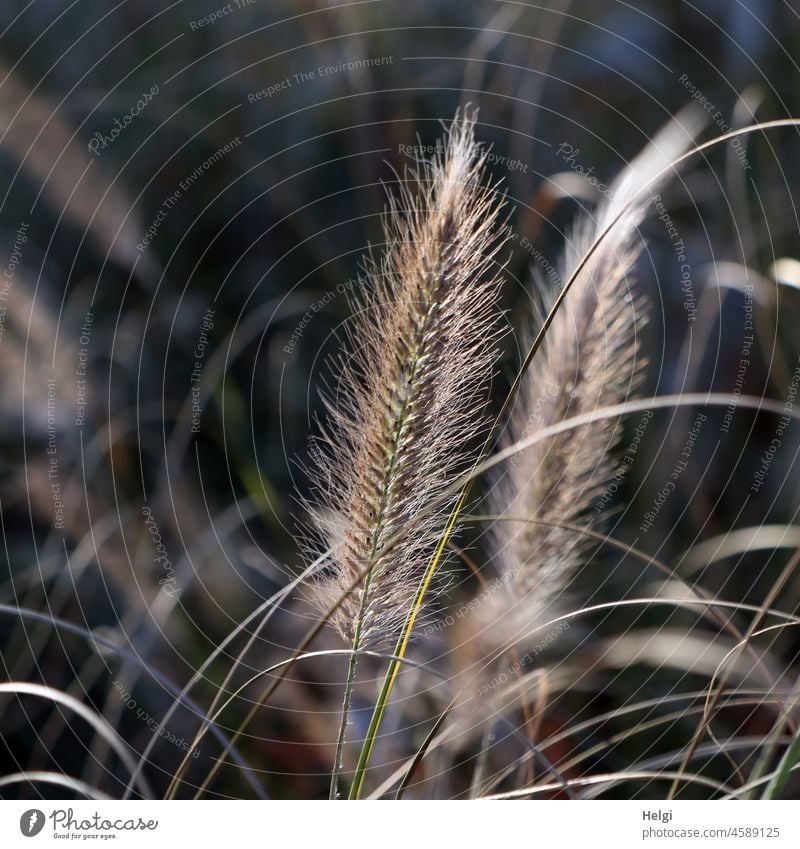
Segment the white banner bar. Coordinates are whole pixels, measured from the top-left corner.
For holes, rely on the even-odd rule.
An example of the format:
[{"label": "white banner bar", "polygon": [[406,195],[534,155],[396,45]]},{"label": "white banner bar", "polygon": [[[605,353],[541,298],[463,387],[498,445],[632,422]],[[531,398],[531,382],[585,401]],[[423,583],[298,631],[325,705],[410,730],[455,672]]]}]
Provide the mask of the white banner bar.
[{"label": "white banner bar", "polygon": [[329,848],[371,846],[387,849],[443,845],[497,849],[514,845],[598,849],[623,849],[636,846],[665,847],[800,847],[800,802],[703,802],[651,803],[605,801],[465,802],[314,802],[180,801],[174,802],[0,801],[0,847],[27,847],[67,843],[140,847],[185,847],[191,849],[235,849],[240,846]]}]

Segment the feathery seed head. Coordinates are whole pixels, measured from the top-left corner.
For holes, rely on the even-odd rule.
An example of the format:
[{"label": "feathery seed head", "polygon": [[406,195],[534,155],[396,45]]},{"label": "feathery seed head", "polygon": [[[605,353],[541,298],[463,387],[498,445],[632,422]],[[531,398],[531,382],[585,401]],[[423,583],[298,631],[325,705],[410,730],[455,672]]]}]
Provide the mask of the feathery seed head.
[{"label": "feathery seed head", "polygon": [[[318,588],[327,599],[341,597],[354,584],[332,621],[344,639],[358,647],[394,640],[403,623],[452,503],[433,504],[468,465],[476,432],[484,425],[486,392],[496,357],[499,276],[494,258],[503,242],[496,226],[500,207],[495,187],[482,185],[485,155],[474,141],[475,113],[467,111],[456,116],[442,151],[418,170],[407,170],[399,196],[390,199],[385,222],[386,249],[382,260],[368,264],[369,289],[361,298],[349,337],[350,355],[336,370],[338,395],[325,399],[328,423],[316,453],[321,482],[317,507],[310,508],[319,535],[332,552],[332,578]],[[357,578],[372,565],[364,581]]]},{"label": "feathery seed head", "polygon": [[[654,191],[670,176],[668,165],[686,149],[702,125],[694,113],[683,113],[667,125],[613,183],[611,198],[600,206],[594,216],[580,219],[568,241],[561,267],[561,279],[567,281],[577,272],[575,280],[548,330],[543,343],[524,378],[510,428],[509,445],[566,419],[622,402],[638,388],[644,362],[638,355],[638,333],[645,317],[643,300],[631,294],[630,274],[643,245],[638,229]],[[594,504],[607,488],[614,472],[614,450],[621,431],[621,421],[601,417],[591,424],[556,435],[525,450],[509,466],[504,480],[499,484],[495,512],[514,518],[587,526],[591,524]],[[495,534],[501,573],[509,577],[521,615],[528,624],[562,592],[589,548],[597,543],[570,530],[548,524],[498,522]],[[555,293],[550,293],[548,308],[555,300]],[[594,245],[593,254],[580,267]],[[612,229],[595,245],[612,223]]]}]

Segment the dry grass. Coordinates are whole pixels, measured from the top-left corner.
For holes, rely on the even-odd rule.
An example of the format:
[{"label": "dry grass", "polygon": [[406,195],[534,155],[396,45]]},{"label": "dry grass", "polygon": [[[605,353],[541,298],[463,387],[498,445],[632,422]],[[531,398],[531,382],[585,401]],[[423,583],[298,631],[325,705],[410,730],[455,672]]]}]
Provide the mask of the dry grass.
[{"label": "dry grass", "polygon": [[[277,367],[282,335],[320,293],[353,273],[349,259],[367,237],[362,194],[345,231],[330,216],[354,188],[379,194],[370,154],[385,155],[407,139],[406,112],[373,113],[368,101],[383,74],[348,72],[265,101],[258,108],[279,109],[294,96],[303,130],[288,130],[295,113],[268,122],[269,146],[239,152],[178,208],[145,255],[136,210],[155,208],[212,138],[202,108],[186,117],[196,148],[176,130],[194,75],[181,72],[158,106],[171,127],[158,126],[155,109],[99,161],[88,155],[82,135],[99,121],[66,95],[72,82],[38,85],[9,61],[0,70],[0,144],[13,177],[7,200],[31,209],[31,236],[1,315],[10,381],[2,405],[6,425],[2,514],[8,564],[1,610],[8,683],[0,684],[2,740],[15,764],[0,787],[59,787],[77,796],[319,795],[349,783],[351,795],[435,797],[777,796],[795,793],[799,746],[796,685],[797,567],[791,423],[759,499],[717,498],[720,477],[728,490],[750,481],[783,412],[797,348],[785,317],[798,262],[774,253],[771,277],[757,277],[751,384],[742,387],[735,421],[752,432],[719,440],[727,462],[703,467],[710,426],[697,445],[659,534],[634,540],[640,504],[623,491],[595,510],[620,467],[622,425],[649,405],[656,409],[648,458],[631,473],[645,503],[671,473],[684,409],[712,412],[727,402],[742,329],[729,323],[764,246],[731,140],[709,142],[703,154],[726,151],[744,256],[701,264],[689,206],[678,212],[688,244],[693,234],[699,322],[676,330],[684,381],[653,388],[667,397],[642,399],[646,356],[668,373],[680,366],[641,337],[653,307],[635,278],[648,261],[641,226],[698,128],[690,115],[668,124],[568,231],[557,271],[566,293],[512,252],[536,308],[522,314],[518,333],[530,350],[507,397],[494,385],[507,285],[502,199],[487,170],[505,168],[474,139],[495,134],[520,161],[508,185],[519,204],[513,226],[543,249],[556,235],[565,198],[586,201],[594,189],[576,173],[544,180],[532,134],[557,139],[540,101],[565,15],[530,25],[530,46],[517,44],[528,16],[493,9],[484,29],[466,30],[458,56],[464,91],[483,88],[480,126],[470,109],[456,115],[441,154],[402,173],[385,213],[385,225],[324,390],[301,553],[286,526],[293,490],[276,447],[278,423],[290,456],[305,442],[302,401],[307,367],[328,331],[323,317]],[[264,44],[289,37],[278,27],[254,48],[232,41],[229,60],[252,48],[257,63],[225,79],[244,107],[215,126],[225,136],[256,124],[247,95],[262,85]],[[221,296],[202,376],[202,434],[188,431],[193,405],[185,366],[197,344],[195,313],[214,292]],[[382,28],[369,4],[345,14],[364,53],[404,55],[408,30]],[[764,178],[767,141],[796,126],[786,119],[749,135],[762,210],[781,209],[776,177]],[[320,63],[338,62],[337,21],[316,9],[297,24]],[[181,588],[166,595],[140,511],[146,493]],[[70,422],[80,345],[92,370],[89,427],[78,431]],[[48,439],[56,441],[67,527],[55,534]],[[709,245],[727,231],[703,206],[720,186],[691,183]],[[382,70],[411,75],[420,92],[441,81],[440,68],[399,62]],[[142,139],[157,179],[138,185],[133,156]],[[89,342],[76,343],[89,292],[99,314]],[[54,436],[47,421],[49,376],[58,385]],[[107,684],[117,678],[152,724]],[[653,222],[654,239],[672,261],[670,238]],[[489,513],[472,497],[488,479]],[[287,297],[286,279],[314,282]],[[606,172],[598,145],[585,155]],[[446,541],[456,556],[437,568]],[[537,109],[518,112],[533,89]],[[272,404],[277,372],[285,395]],[[592,110],[581,118],[600,135]],[[375,676],[389,667],[378,697]],[[560,114],[578,115],[572,99]]]},{"label": "dry grass", "polygon": [[402,193],[391,200],[385,227],[385,256],[369,266],[369,292],[359,304],[349,335],[349,350],[333,373],[333,391],[325,395],[328,420],[317,443],[319,498],[312,510],[321,537],[331,552],[333,581],[323,586],[323,609],[350,586],[371,563],[371,572],[335,613],[333,623],[353,649],[394,641],[413,601],[418,584],[454,501],[440,496],[467,467],[477,434],[485,424],[485,401],[496,355],[499,283],[496,256],[501,244],[496,227],[500,206],[495,189],[481,185],[484,157],[473,138],[475,115],[467,112],[455,118],[443,154],[404,175]]},{"label": "dry grass", "polygon": [[[671,174],[669,167],[691,144],[700,124],[692,112],[669,124],[608,188],[608,195],[593,213],[584,214],[569,233],[559,267],[560,281],[573,281],[545,336],[544,341],[523,379],[505,442],[507,447],[561,422],[618,404],[632,397],[642,385],[646,363],[639,353],[641,332],[647,320],[648,306],[636,289],[633,266],[646,245],[639,231],[651,198]],[[558,524],[602,528],[607,511],[593,509],[610,484],[616,468],[615,453],[622,426],[622,418],[604,418],[537,443],[507,464],[493,495],[493,513],[507,519],[521,518],[524,522],[500,521],[494,531],[500,576],[512,593],[498,596],[502,604],[511,603],[526,625],[540,617],[564,591],[596,542]],[[549,313],[560,291],[534,269],[537,294]],[[522,334],[532,340],[536,327],[534,315]]]}]

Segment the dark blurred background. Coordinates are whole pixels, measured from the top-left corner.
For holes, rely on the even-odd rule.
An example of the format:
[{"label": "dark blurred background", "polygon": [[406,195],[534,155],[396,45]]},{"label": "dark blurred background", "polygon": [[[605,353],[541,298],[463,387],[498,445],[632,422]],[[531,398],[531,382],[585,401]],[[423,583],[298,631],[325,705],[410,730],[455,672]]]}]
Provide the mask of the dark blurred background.
[{"label": "dark blurred background", "polygon": [[[181,687],[225,636],[304,565],[296,540],[297,494],[309,489],[303,470],[327,354],[335,353],[365,252],[380,252],[386,193],[412,159],[406,146],[433,145],[460,104],[479,106],[477,137],[492,146],[491,173],[506,193],[511,225],[521,238],[510,246],[505,305],[512,328],[525,324],[535,277],[555,268],[571,219],[598,199],[588,180],[576,179],[576,163],[607,184],[674,113],[696,99],[707,117],[703,139],[744,124],[800,115],[800,17],[794,4],[777,0],[699,0],[695,2],[488,2],[366,0],[347,4],[245,0],[188,2],[5,2],[0,10],[0,262],[4,275],[1,306],[0,483],[3,543],[0,601],[74,622],[134,654],[139,663],[65,630],[3,612],[0,633],[4,677],[64,689],[102,713],[138,753],[173,699],[147,666]],[[741,394],[785,399],[798,359],[798,221],[794,198],[800,175],[797,130],[752,134],[693,159],[663,193],[691,270],[686,290],[668,228],[652,214],[643,229],[649,244],[639,266],[639,285],[654,307],[643,345],[649,364],[644,394],[734,390],[751,285],[758,329]],[[657,412],[635,463],[609,510],[611,535],[685,569],[709,591],[758,605],[789,557],[796,511],[798,428],[789,428],[762,489],[746,494],[775,433],[776,417],[738,408],[723,439],[724,409],[712,410],[678,492],[645,536],[638,530],[694,420],[691,408]],[[271,795],[308,797],[326,794],[343,672],[339,658],[298,667],[239,743]],[[122,793],[128,774],[101,741],[42,697],[0,695],[0,773],[40,768],[80,775],[114,797]],[[313,620],[300,602],[278,611],[247,654],[235,682],[289,655]],[[605,550],[591,564],[605,573],[579,576],[577,598],[607,600],[646,588],[654,576],[635,559]],[[731,529],[782,526],[763,547],[701,569],[680,558],[690,547]],[[591,635],[695,625],[695,613],[624,611],[586,623]],[[146,776],[162,794],[186,749],[162,739],[149,755]],[[245,642],[240,638],[206,669],[192,695],[205,707]],[[566,700],[560,714],[607,711],[620,701],[608,686],[592,701],[579,693]],[[519,363],[519,336],[510,334],[493,394],[501,401]],[[212,785],[212,795],[253,795],[241,769],[226,766]],[[697,683],[665,668],[645,684],[651,697]],[[791,669],[799,643],[789,628],[770,644],[781,667]],[[167,724],[176,739],[190,740],[198,724],[190,709],[179,709]],[[198,784],[220,744],[206,739],[187,776]],[[225,733],[235,730],[252,703],[239,697],[222,717]],[[21,796],[70,792],[22,783],[1,792]],[[475,528],[462,541],[479,560],[489,558]],[[736,719],[758,734],[770,725],[758,712]],[[785,589],[785,609],[793,611],[800,597],[800,581]],[[611,769],[631,759],[623,750],[596,766]],[[454,598],[469,597],[470,579],[455,583]],[[632,686],[623,673],[615,679],[618,694]],[[326,631],[317,647],[340,647]]]}]

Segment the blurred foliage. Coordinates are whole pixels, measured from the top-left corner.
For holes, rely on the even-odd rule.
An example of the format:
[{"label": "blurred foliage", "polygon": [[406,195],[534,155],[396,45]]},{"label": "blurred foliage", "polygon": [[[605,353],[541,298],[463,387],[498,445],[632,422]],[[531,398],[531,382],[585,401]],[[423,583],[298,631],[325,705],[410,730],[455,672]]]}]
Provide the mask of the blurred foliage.
[{"label": "blurred foliage", "polygon": [[[296,491],[308,488],[303,469],[327,353],[335,353],[365,252],[380,252],[386,192],[411,161],[402,146],[434,143],[460,103],[480,106],[478,136],[497,154],[491,171],[507,193],[510,225],[554,265],[575,213],[594,199],[584,185],[575,199],[558,198],[551,178],[568,170],[557,148],[568,142],[601,180],[609,181],[698,90],[710,105],[707,138],[726,127],[800,114],[800,19],[791,4],[778,0],[525,3],[373,0],[344,4],[255,0],[203,26],[191,26],[221,8],[219,3],[13,1],[0,8],[0,241],[7,266],[21,222],[28,223],[0,340],[6,387],[0,403],[0,461],[4,556],[2,601],[53,614],[102,632],[181,685],[232,628],[303,565],[296,540]],[[797,289],[770,280],[770,267],[780,257],[800,258],[795,193],[800,177],[796,130],[748,136],[746,172],[728,145],[715,148],[686,168],[664,196],[686,248],[700,313],[689,326],[671,239],[656,215],[649,219],[639,284],[654,306],[645,346],[649,362],[648,394],[732,390],[740,354],[743,285],[755,282],[759,332],[742,393],[782,398],[797,363]],[[775,417],[738,410],[731,440],[718,439],[723,410],[711,413],[690,468],[653,531],[643,538],[637,527],[682,446],[692,411],[659,412],[621,492],[610,534],[673,565],[691,545],[735,527],[793,522],[796,515],[798,428],[789,431],[759,497],[744,496],[774,435]],[[276,796],[325,795],[342,674],[338,660],[304,664],[250,729],[241,747]],[[100,710],[141,751],[149,730],[115,698],[112,682],[119,677],[154,717],[171,702],[159,684],[129,663],[109,673],[109,657],[79,638],[6,617],[0,623],[0,650],[7,675],[70,689]],[[48,761],[30,730],[43,726],[51,767],[82,772],[116,796],[125,770],[102,764],[100,742],[89,757],[79,736],[64,730],[48,704],[24,702],[2,712],[1,772]],[[706,590],[759,605],[790,553],[754,551],[697,572]],[[646,592],[655,575],[637,560],[603,548],[585,568],[574,591],[578,599],[608,600]],[[553,725],[614,707],[623,692],[653,698],[677,688],[701,690],[703,682],[665,673],[642,684],[629,669],[596,697],[572,692],[554,707]],[[238,684],[297,645],[312,619],[302,607],[277,614],[246,656]],[[589,643],[629,628],[692,628],[696,615],[657,608],[624,611],[583,623]],[[529,306],[537,262],[519,242],[508,248],[508,323],[519,328]],[[181,592],[165,597],[140,509],[152,507]],[[204,313],[215,311],[202,360],[200,432],[192,433],[192,377]],[[182,753],[162,742],[147,775],[162,793]],[[87,147],[95,134],[108,135],[155,85],[159,93],[96,155]],[[494,391],[501,400],[519,362],[518,336],[511,334]],[[55,439],[65,527],[55,528],[49,438]],[[86,424],[76,427],[80,351],[87,354]],[[228,668],[229,654],[212,666],[196,697],[205,704]],[[175,192],[199,167],[202,173],[165,212],[146,251],[137,247]],[[800,645],[790,629],[778,636],[772,652],[788,667]],[[227,768],[213,787],[218,794],[250,793],[236,770]],[[592,763],[598,769],[620,768],[636,756],[636,743]],[[694,719],[657,744],[665,752],[683,744]],[[800,581],[792,580],[781,599],[790,612],[800,603]],[[221,724],[234,730],[249,708],[239,700]],[[173,724],[188,739],[197,725],[187,710]],[[615,788],[619,795],[662,793],[660,786]],[[467,599],[472,586],[466,569],[452,596]],[[210,743],[189,777],[208,770]],[[364,58],[383,60],[371,67],[335,69]],[[55,379],[56,404],[47,408],[48,377]],[[479,528],[462,542],[481,552]],[[760,729],[765,718],[757,711],[742,721]],[[326,632],[318,646],[339,647]],[[289,80],[269,97],[255,95]]]}]

